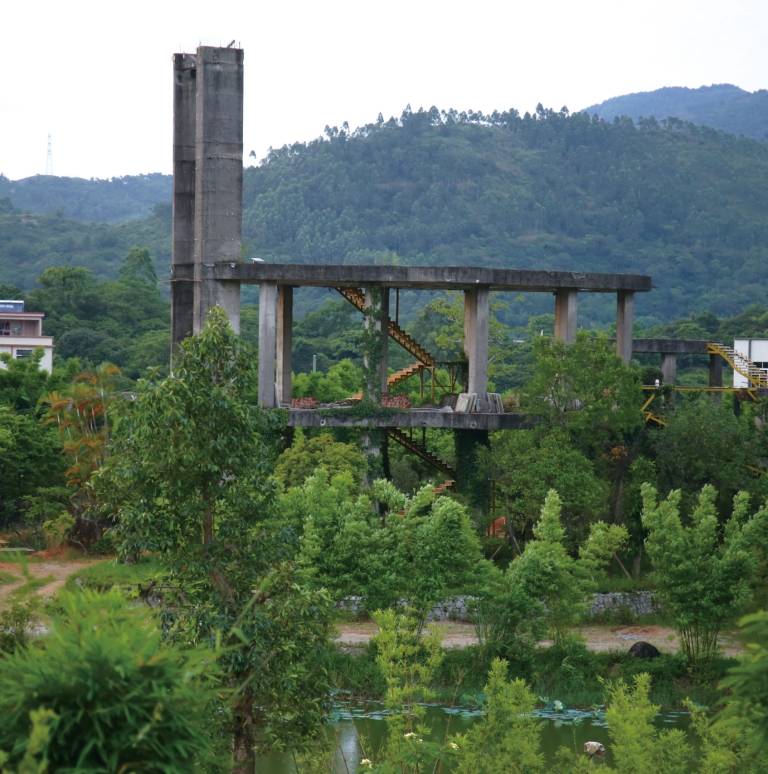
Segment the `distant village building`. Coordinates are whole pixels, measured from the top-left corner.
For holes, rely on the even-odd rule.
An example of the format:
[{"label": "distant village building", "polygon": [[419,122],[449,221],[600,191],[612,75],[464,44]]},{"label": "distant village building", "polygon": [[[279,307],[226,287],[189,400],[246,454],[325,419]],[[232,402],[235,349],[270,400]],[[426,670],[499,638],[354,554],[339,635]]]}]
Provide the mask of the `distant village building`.
[{"label": "distant village building", "polygon": [[[42,347],[44,351],[40,364],[41,368],[51,373],[53,364],[53,337],[42,335],[42,324],[44,313],[24,312],[24,301],[18,300],[0,300],[0,353],[9,353],[12,359],[20,359],[29,358],[37,347]],[[0,368],[6,369],[5,364],[0,360]]]},{"label": "distant village building", "polygon": [[[753,362],[756,367],[762,371],[764,376],[768,377],[768,339],[745,338],[743,339],[734,339],[734,344],[733,349],[737,352]],[[744,389],[753,386],[747,378],[734,370],[733,379],[733,387]]]}]

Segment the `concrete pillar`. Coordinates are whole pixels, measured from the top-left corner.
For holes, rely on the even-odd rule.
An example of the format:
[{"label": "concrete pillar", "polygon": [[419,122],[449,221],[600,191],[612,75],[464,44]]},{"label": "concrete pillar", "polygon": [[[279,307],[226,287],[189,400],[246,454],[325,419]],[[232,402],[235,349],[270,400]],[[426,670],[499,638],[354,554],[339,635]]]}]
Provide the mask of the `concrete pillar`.
[{"label": "concrete pillar", "polygon": [[291,380],[292,376],[292,322],[293,300],[293,287],[280,285],[277,291],[277,322],[276,339],[277,389],[278,401],[290,404],[292,396]]},{"label": "concrete pillar", "polygon": [[617,294],[617,322],[616,339],[617,355],[623,359],[625,363],[629,364],[632,356],[633,336],[633,317],[634,293],[630,291],[619,291]]},{"label": "concrete pillar", "polygon": [[468,362],[468,383],[467,392],[476,394],[484,399],[488,391],[487,379],[488,365],[489,305],[490,289],[486,286],[479,286],[465,291],[464,349]]},{"label": "concrete pillar", "polygon": [[172,266],[175,271],[171,283],[171,333],[172,349],[193,333],[194,305],[194,272],[188,272],[186,277],[176,268],[182,265],[192,265],[194,261],[195,160],[196,152],[196,60],[192,54],[174,54],[173,73],[174,84],[173,177]]},{"label": "concrete pillar", "polygon": [[229,301],[229,308],[233,309],[235,294],[229,288],[216,287],[214,280],[202,280],[202,264],[228,261],[239,262],[242,245],[243,116],[243,53],[241,49],[200,46],[196,58],[196,124],[194,250],[195,274],[195,303],[194,329],[197,333],[204,325],[208,310],[214,302]]},{"label": "concrete pillar", "polygon": [[674,385],[676,380],[676,354],[670,353],[662,353],[662,369],[663,383],[666,385]]},{"label": "concrete pillar", "polygon": [[258,401],[260,406],[264,408],[277,408],[275,380],[276,315],[277,309],[277,287],[275,283],[264,282],[260,284],[259,291],[259,357],[258,380]]},{"label": "concrete pillar", "polygon": [[575,335],[577,327],[577,298],[578,294],[577,290],[571,289],[565,289],[555,292],[555,337],[563,340],[567,343],[573,343],[575,340]]},{"label": "concrete pillar", "polygon": [[[382,333],[381,340],[380,358],[376,376],[378,389],[382,393],[388,392],[388,348],[389,300],[389,288],[374,288],[380,292],[381,302],[378,316],[374,310],[374,330],[378,333]],[[374,305],[373,288],[366,288],[365,295],[365,308],[370,310]],[[367,387],[370,394],[375,400],[376,387],[372,384]],[[369,324],[370,319],[366,314],[365,325]],[[365,362],[368,363],[368,354],[364,353]]]},{"label": "concrete pillar", "polygon": [[[720,355],[712,354],[710,356],[709,373],[709,387],[723,387],[723,360]],[[720,403],[722,399],[722,393],[716,392],[718,393],[712,393],[712,398],[714,403]]]}]

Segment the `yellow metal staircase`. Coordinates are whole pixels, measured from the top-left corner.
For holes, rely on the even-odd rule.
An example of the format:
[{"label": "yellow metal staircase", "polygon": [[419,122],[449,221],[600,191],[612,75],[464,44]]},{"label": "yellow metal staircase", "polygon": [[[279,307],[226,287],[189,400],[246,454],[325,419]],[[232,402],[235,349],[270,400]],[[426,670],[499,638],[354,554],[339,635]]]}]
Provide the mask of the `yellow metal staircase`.
[{"label": "yellow metal staircase", "polygon": [[[432,368],[437,360],[429,353],[400,327],[394,320],[389,320],[388,335],[395,341],[418,360],[421,368]],[[357,288],[336,288],[337,291],[361,312],[365,312],[365,295]]]},{"label": "yellow metal staircase", "polygon": [[730,365],[732,369],[740,374],[747,379],[756,387],[768,387],[768,374],[765,370],[760,369],[750,360],[745,356],[731,348],[719,343],[707,343],[707,353],[719,355]]}]

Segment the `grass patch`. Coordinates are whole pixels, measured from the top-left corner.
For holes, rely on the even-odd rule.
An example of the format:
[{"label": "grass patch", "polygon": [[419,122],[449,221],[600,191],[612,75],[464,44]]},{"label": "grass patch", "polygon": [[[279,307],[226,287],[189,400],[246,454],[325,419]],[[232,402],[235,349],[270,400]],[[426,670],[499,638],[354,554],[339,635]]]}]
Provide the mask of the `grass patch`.
[{"label": "grass patch", "polygon": [[121,587],[144,585],[164,575],[166,570],[164,565],[158,557],[143,557],[139,563],[131,565],[120,562],[113,558],[98,562],[79,570],[68,577],[64,588],[69,591],[76,590],[81,587],[104,591],[116,586]]},{"label": "grass patch", "polygon": [[0,571],[0,586],[18,582],[20,579],[18,576],[8,573]]},{"label": "grass patch", "polygon": [[56,578],[52,575],[47,576],[40,578],[29,575],[24,584],[15,589],[10,592],[10,597],[16,601],[20,601],[26,597],[31,596],[34,592],[56,580]]},{"label": "grass patch", "polygon": [[597,584],[597,593],[626,592],[633,592],[651,590],[655,590],[656,586],[653,580],[647,576],[642,576],[638,579],[633,578],[631,579],[623,575],[616,575],[612,577],[605,577],[599,580]]}]

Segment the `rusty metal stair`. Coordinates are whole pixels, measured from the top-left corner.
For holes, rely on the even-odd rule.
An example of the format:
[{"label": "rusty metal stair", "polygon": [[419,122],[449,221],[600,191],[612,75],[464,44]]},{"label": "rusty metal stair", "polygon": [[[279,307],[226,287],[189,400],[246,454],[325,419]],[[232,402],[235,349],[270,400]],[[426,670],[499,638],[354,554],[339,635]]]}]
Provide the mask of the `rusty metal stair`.
[{"label": "rusty metal stair", "polygon": [[443,483],[433,489],[433,495],[438,496],[452,489],[455,484],[455,480],[449,479]]},{"label": "rusty metal stair", "polygon": [[[387,382],[389,393],[395,387],[402,382],[417,374],[426,368],[425,363],[416,363],[389,376]],[[360,392],[348,398],[351,400],[361,401],[364,393]]]},{"label": "rusty metal stair", "polygon": [[[435,358],[402,329],[395,321],[389,320],[388,335],[397,343],[418,360],[422,368],[432,368],[436,362]],[[337,291],[361,312],[365,312],[365,295],[357,288],[336,288]]]},{"label": "rusty metal stair", "polygon": [[387,428],[388,436],[394,440],[399,444],[449,477],[451,487],[455,481],[457,477],[456,472],[445,462],[427,449],[422,445],[418,443],[396,428]]}]

